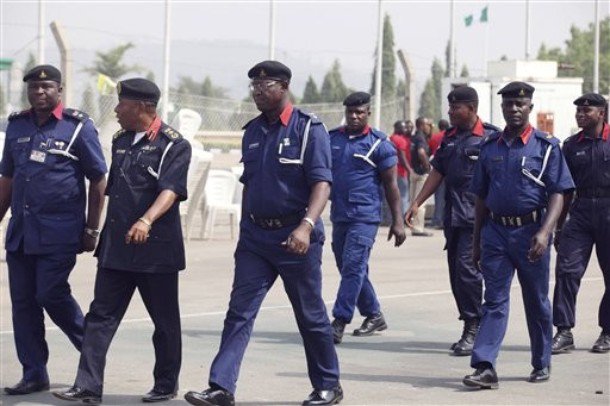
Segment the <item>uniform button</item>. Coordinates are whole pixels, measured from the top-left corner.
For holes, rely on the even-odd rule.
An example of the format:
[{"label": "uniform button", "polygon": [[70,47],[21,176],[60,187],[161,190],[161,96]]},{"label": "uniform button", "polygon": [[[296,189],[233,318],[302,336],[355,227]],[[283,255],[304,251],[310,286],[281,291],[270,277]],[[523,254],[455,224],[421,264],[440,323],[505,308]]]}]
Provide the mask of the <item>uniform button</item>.
[{"label": "uniform button", "polygon": [[27,204],[23,206],[27,209],[29,208],[29,205],[28,206]]},{"label": "uniform button", "polygon": [[25,182],[29,182],[30,180],[30,179],[28,176],[25,180],[27,181]]},{"label": "uniform button", "polygon": [[113,219],[110,220],[112,224],[113,223],[116,221]]},{"label": "uniform button", "polygon": [[118,199],[119,197],[118,193],[117,195],[114,196],[114,198]]}]

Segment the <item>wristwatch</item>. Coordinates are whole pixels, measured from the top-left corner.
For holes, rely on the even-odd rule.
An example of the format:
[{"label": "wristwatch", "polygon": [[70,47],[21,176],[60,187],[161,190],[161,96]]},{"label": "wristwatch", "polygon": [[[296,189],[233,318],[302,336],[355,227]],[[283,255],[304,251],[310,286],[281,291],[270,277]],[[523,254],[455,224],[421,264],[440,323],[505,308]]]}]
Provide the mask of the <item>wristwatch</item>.
[{"label": "wristwatch", "polygon": [[85,227],[84,230],[85,233],[94,238],[96,238],[99,236],[100,232],[99,230],[88,227]]}]

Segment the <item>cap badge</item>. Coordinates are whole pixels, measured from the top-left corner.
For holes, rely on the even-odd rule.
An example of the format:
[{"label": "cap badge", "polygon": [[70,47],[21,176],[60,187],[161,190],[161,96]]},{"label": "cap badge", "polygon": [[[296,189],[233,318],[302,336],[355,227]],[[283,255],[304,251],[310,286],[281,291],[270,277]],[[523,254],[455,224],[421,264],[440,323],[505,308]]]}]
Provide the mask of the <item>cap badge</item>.
[{"label": "cap badge", "polygon": [[585,99],[583,105],[585,106],[589,106],[589,100],[587,99]]},{"label": "cap badge", "polygon": [[524,96],[525,94],[524,89],[520,89],[519,94],[519,96]]},{"label": "cap badge", "polygon": [[47,77],[47,75],[44,70],[41,70],[40,75],[39,73],[39,78],[42,79],[48,78]]},{"label": "cap badge", "polygon": [[266,77],[267,75],[266,71],[263,69],[262,68],[259,74],[259,77]]}]

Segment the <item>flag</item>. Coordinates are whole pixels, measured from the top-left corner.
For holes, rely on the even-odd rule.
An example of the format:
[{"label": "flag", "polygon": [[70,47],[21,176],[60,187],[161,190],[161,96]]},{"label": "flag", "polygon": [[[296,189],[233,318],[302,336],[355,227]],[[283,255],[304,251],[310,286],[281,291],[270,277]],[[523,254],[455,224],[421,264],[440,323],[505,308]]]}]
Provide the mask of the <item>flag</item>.
[{"label": "flag", "polygon": [[480,23],[484,23],[488,22],[488,6],[487,6],[482,9],[479,21]]},{"label": "flag", "polygon": [[97,84],[97,88],[100,94],[105,95],[111,94],[114,90],[116,88],[116,84],[115,82],[111,80],[111,78],[106,75],[99,73],[98,76]]},{"label": "flag", "polygon": [[472,14],[467,16],[464,19],[465,26],[468,27],[472,25],[473,21],[473,16]]}]

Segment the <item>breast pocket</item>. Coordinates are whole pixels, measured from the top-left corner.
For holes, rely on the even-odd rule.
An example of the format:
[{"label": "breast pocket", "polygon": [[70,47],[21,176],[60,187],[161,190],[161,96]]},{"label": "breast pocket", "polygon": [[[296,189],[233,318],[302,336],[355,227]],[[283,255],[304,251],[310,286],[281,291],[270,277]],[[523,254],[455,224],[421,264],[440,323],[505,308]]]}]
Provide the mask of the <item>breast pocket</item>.
[{"label": "breast pocket", "polygon": [[542,174],[543,159],[542,157],[536,156],[531,157],[527,156],[522,158],[521,165],[521,183],[527,186],[536,185],[542,187],[544,187],[541,172]]},{"label": "breast pocket", "polygon": [[28,144],[21,144],[17,143],[12,146],[11,151],[11,155],[15,166],[22,166],[28,161],[30,149]]},{"label": "breast pocket", "polygon": [[603,187],[610,187],[610,141],[605,141],[603,147],[603,159],[602,166],[601,170],[603,179]]},{"label": "breast pocket", "polygon": [[138,151],[136,157],[134,165],[136,178],[138,182],[148,182],[152,179],[156,179],[154,173],[158,173],[161,156],[161,152],[158,148],[154,150],[142,150]]},{"label": "breast pocket", "polygon": [[256,148],[246,151],[243,155],[241,161],[244,166],[244,170],[241,179],[244,184],[254,175],[258,172],[260,164],[260,155],[261,153],[260,148]]}]

